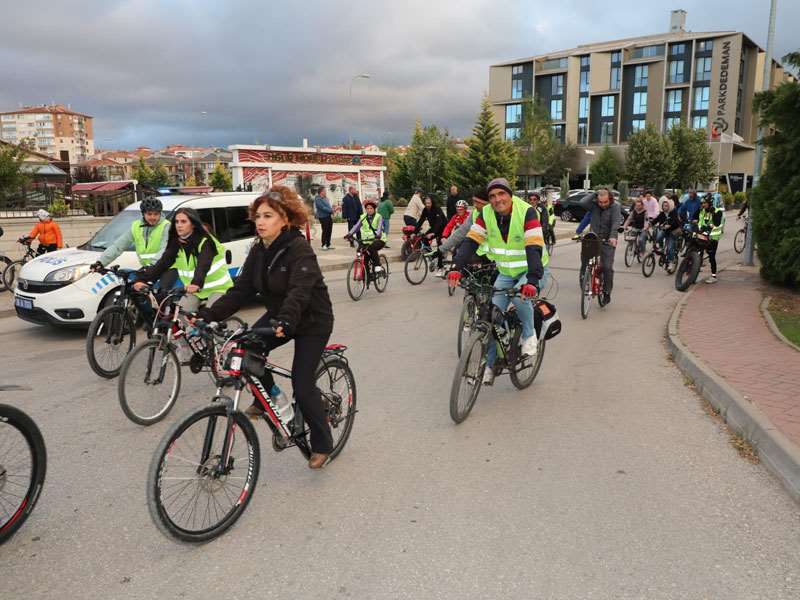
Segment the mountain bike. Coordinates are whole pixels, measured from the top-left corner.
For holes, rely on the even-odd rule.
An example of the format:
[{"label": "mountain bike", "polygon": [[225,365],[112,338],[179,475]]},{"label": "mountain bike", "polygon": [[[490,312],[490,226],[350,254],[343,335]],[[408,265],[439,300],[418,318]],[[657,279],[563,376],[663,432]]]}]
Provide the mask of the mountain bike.
[{"label": "mountain bike", "polygon": [[581,242],[581,261],[587,265],[580,279],[581,299],[581,315],[583,319],[588,318],[593,299],[596,298],[599,306],[604,307],[606,303],[603,273],[600,255],[601,245],[608,244],[608,240],[602,240],[595,234],[590,232],[583,235],[579,238]]},{"label": "mountain bike", "polygon": [[171,292],[160,304],[152,336],[145,342],[135,347],[127,356],[121,365],[118,383],[118,399],[123,413],[133,422],[143,426],[149,426],[162,420],[169,414],[179,395],[182,379],[181,367],[186,364],[192,373],[209,372],[212,381],[216,383],[222,379],[222,364],[226,355],[225,345],[229,338],[246,325],[237,317],[232,317],[220,323],[218,327],[198,330],[187,322],[186,317],[177,301],[187,292],[182,289]]},{"label": "mountain bike", "polygon": [[678,265],[679,257],[674,238],[671,250],[667,252],[668,245],[671,235],[669,231],[664,227],[659,227],[665,231],[666,236],[662,245],[654,244],[653,250],[646,254],[642,262],[642,272],[645,277],[649,277],[653,274],[656,264],[664,269],[666,274],[670,275],[674,273]]},{"label": "mountain bike", "polygon": [[388,284],[389,272],[389,266],[387,257],[380,253],[380,269],[376,269],[369,257],[367,247],[357,238],[356,256],[348,269],[347,278],[347,291],[352,300],[359,301],[371,283],[379,293],[384,292]]},{"label": "mountain bike", "polygon": [[685,253],[679,264],[675,273],[675,288],[679,291],[685,291],[697,280],[703,261],[703,252],[709,245],[709,236],[701,233],[696,230],[696,226],[689,225],[685,225],[682,236],[685,241]]},{"label": "mountain bike", "polygon": [[[88,362],[93,371],[101,377],[109,379],[118,376],[124,359],[136,345],[136,327],[141,317],[136,303],[141,297],[145,303],[158,304],[149,287],[141,291],[134,290],[134,281],[130,276],[135,271],[115,267],[95,269],[102,277],[100,281],[111,284],[116,283],[120,284],[114,292],[111,304],[105,307],[98,312],[89,327],[85,345]],[[144,324],[148,337],[153,324],[145,320]]]},{"label": "mountain bike", "polygon": [[14,407],[0,403],[0,544],[6,541],[18,530],[34,509],[40,494],[45,478],[47,463],[46,449],[42,435],[36,423],[24,412]]},{"label": "mountain bike", "polygon": [[27,237],[22,237],[16,241],[25,248],[24,256],[20,259],[14,260],[6,264],[2,274],[2,284],[5,290],[13,291],[15,281],[23,265],[35,258],[45,253],[45,249],[40,243],[35,249],[31,247],[32,240]]},{"label": "mountain bike", "polygon": [[[412,285],[418,285],[424,282],[429,271],[432,271],[438,268],[438,252],[433,251],[431,241],[427,237],[423,237],[418,248],[410,253],[405,260],[404,269],[404,273],[407,281]],[[443,269],[447,265],[452,265],[452,261],[448,260],[442,260]]]},{"label": "mountain bike", "polygon": [[631,228],[624,232],[624,240],[626,245],[624,258],[626,267],[631,267],[634,261],[641,263],[646,253],[647,243],[655,241],[649,229],[645,234],[645,241],[640,245],[638,239],[643,230]]},{"label": "mountain bike", "polygon": [[[163,534],[187,542],[203,542],[216,538],[233,525],[247,507],[256,488],[260,466],[260,444],[253,424],[239,408],[242,391],[249,390],[265,411],[261,416],[271,430],[273,449],[279,452],[294,445],[307,460],[311,454],[309,432],[297,403],[293,402],[292,416],[284,415],[264,388],[260,378],[268,371],[283,378],[291,378],[291,372],[269,362],[262,352],[262,338],[274,335],[274,327],[242,331],[233,338],[233,346],[225,366],[227,373],[221,387],[233,387],[233,397],[218,392],[211,405],[193,411],[172,426],[160,443],[151,461],[147,483],[147,501],[152,520]],[[326,347],[316,373],[316,379],[335,444],[328,460],[334,460],[343,449],[351,433],[356,412],[356,390],[355,379],[345,355],[346,346],[335,344]]]},{"label": "mountain bike", "polygon": [[468,339],[475,323],[479,320],[479,307],[491,299],[493,282],[496,276],[496,266],[492,264],[469,266],[464,269],[462,278],[459,284],[465,291],[458,323],[457,348],[457,354],[460,358],[463,343]]},{"label": "mountain bike", "polygon": [[401,247],[401,253],[400,251],[401,260],[405,261],[411,253],[420,248],[422,241],[424,237],[423,234],[417,232],[415,226],[406,225],[402,227],[402,235],[403,243]]},{"label": "mountain bike", "polygon": [[736,232],[733,243],[734,249],[736,253],[741,253],[743,252],[747,242],[747,232],[751,219],[749,215],[744,218],[744,226]]},{"label": "mountain bike", "polygon": [[[492,303],[492,296],[503,294],[510,298],[519,297],[520,293],[516,288],[500,289],[482,290],[478,312],[478,318],[473,324],[469,338],[463,348],[453,379],[450,396],[450,417],[456,424],[463,422],[472,410],[482,386],[485,370],[492,367],[495,377],[507,371],[513,385],[521,390],[531,385],[539,372],[545,351],[546,341],[559,333],[561,325],[553,305],[540,300],[534,302],[534,321],[538,342],[538,351],[534,357],[522,354],[520,349],[522,325],[512,304],[506,311],[502,311]],[[488,366],[489,348],[493,343],[497,350],[493,367]]]}]

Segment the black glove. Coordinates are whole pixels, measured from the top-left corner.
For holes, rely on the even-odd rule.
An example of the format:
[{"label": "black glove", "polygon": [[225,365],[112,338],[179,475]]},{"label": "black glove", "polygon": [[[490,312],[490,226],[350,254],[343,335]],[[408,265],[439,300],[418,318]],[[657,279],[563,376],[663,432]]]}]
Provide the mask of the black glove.
[{"label": "black glove", "polygon": [[101,270],[104,268],[101,262],[97,261],[91,265],[90,266],[90,270],[94,272]]}]

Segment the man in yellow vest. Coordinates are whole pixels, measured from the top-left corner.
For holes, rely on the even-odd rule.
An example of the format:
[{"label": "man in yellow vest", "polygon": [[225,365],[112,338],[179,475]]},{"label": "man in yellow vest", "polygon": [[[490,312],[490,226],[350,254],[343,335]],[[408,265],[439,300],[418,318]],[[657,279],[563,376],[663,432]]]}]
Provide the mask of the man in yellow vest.
[{"label": "man in yellow vest", "polygon": [[[536,356],[538,349],[538,341],[535,333],[533,307],[531,301],[537,294],[537,288],[543,275],[546,258],[543,236],[537,210],[521,199],[514,196],[508,181],[502,177],[491,181],[487,187],[490,205],[485,206],[473,224],[455,259],[457,269],[448,274],[448,281],[451,286],[457,285],[461,275],[460,271],[474,256],[481,244],[486,243],[487,256],[496,263],[499,274],[494,285],[495,289],[501,290],[511,288],[519,289],[523,298],[512,299],[522,326],[521,351],[523,355]],[[493,303],[505,312],[510,299],[504,294],[496,294],[493,298]],[[487,369],[483,383],[489,385],[493,382],[492,369]],[[492,345],[488,359],[489,366],[493,365]]]},{"label": "man in yellow vest", "polygon": [[[466,238],[473,223],[477,218],[482,210],[488,203],[488,195],[485,188],[482,187],[472,192],[472,210],[466,221],[452,232],[442,243],[437,249],[428,254],[428,256],[437,257],[440,252],[445,256],[447,252],[456,252],[459,247]],[[486,251],[484,243],[476,252],[482,262],[490,262],[485,257]]]},{"label": "man in yellow vest", "polygon": [[709,236],[709,244],[706,250],[711,268],[711,276],[704,281],[709,284],[717,283],[717,270],[716,255],[718,244],[724,230],[724,208],[714,208],[712,194],[706,194],[701,200],[701,207],[698,218],[698,227],[700,232]]}]

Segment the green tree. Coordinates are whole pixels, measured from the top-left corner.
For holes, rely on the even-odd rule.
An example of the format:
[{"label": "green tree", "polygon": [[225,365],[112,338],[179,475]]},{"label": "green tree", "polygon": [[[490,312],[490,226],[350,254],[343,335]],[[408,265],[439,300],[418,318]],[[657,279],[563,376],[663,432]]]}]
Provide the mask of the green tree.
[{"label": "green tree", "polygon": [[165,165],[161,163],[157,163],[155,167],[152,171],[153,173],[153,177],[152,181],[153,187],[162,187],[170,185],[172,182],[170,175]]},{"label": "green tree", "polygon": [[2,143],[0,146],[0,200],[5,200],[21,191],[30,182],[30,176],[24,169],[24,161],[26,154],[25,147]]},{"label": "green tree", "polygon": [[152,169],[145,163],[143,158],[140,157],[138,164],[134,168],[132,172],[132,178],[136,180],[141,185],[152,185],[154,174]]},{"label": "green tree", "polygon": [[463,189],[470,190],[480,186],[485,186],[491,180],[498,177],[505,177],[513,186],[516,179],[516,169],[518,158],[517,150],[511,142],[504,140],[500,134],[500,130],[493,117],[488,99],[484,98],[482,102],[481,109],[471,137],[466,140],[466,152],[457,163],[457,181]]},{"label": "green tree", "polygon": [[608,145],[605,145],[590,166],[590,177],[594,187],[601,186],[610,186],[616,188],[621,176],[623,170],[620,161],[612,151]]},{"label": "green tree", "polygon": [[[762,276],[773,283],[796,288],[800,286],[800,195],[800,120],[797,115],[800,104],[800,84],[786,81],[775,89],[756,94],[754,108],[758,113],[761,126],[772,132],[763,139],[768,152],[765,171],[752,192],[752,204],[754,240],[758,248]],[[783,58],[788,63],[800,69],[800,53],[795,52]]]},{"label": "green tree", "polygon": [[547,109],[540,100],[531,98],[522,103],[522,118],[519,135],[514,143],[518,150],[518,173],[525,176],[542,175],[548,168],[553,154],[558,143],[553,134],[551,121]]},{"label": "green tree", "polygon": [[394,153],[391,166],[390,185],[394,194],[399,197],[410,198],[415,187],[420,187],[428,192],[443,196],[454,181],[455,173],[454,165],[457,159],[457,152],[448,132],[440,129],[435,125],[423,126],[417,121],[410,146],[404,154]]},{"label": "green tree", "polygon": [[716,176],[716,164],[714,160],[713,152],[706,142],[706,129],[693,129],[682,123],[671,128],[667,134],[672,148],[673,168],[673,179],[681,189],[707,183]]},{"label": "green tree", "polygon": [[222,191],[232,191],[232,177],[230,172],[219,162],[217,162],[209,178],[209,183],[215,190]]},{"label": "green tree", "polygon": [[632,184],[661,189],[668,182],[672,180],[673,169],[671,144],[669,138],[660,134],[653,124],[648,123],[646,129],[637,131],[630,137],[626,151],[625,166],[627,178]]}]

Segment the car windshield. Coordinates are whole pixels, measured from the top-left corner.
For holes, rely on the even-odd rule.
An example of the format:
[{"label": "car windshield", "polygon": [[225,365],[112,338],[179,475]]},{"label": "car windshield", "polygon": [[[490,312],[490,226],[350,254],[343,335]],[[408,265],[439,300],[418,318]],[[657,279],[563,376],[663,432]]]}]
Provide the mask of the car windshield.
[{"label": "car windshield", "polygon": [[[89,250],[103,251],[116,241],[121,235],[130,230],[131,224],[142,216],[138,210],[124,210],[118,214],[92,237],[82,248]],[[132,244],[124,250],[131,251],[134,249]],[[169,214],[166,210],[162,215],[169,219]]]}]

